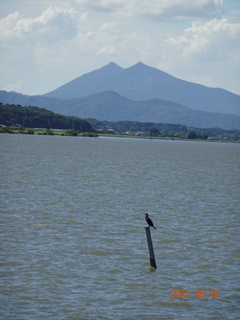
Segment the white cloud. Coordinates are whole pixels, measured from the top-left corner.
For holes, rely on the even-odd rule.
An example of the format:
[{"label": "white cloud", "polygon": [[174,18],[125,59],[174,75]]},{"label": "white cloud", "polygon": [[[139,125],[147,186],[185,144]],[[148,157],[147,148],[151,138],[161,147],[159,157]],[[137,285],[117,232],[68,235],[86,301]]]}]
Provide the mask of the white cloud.
[{"label": "white cloud", "polygon": [[22,87],[22,83],[21,81],[17,81],[17,82],[6,85],[2,90],[9,91],[13,91],[20,92],[20,91]]},{"label": "white cloud", "polygon": [[207,22],[196,21],[192,23],[191,27],[184,30],[180,36],[168,37],[165,41],[164,51],[166,55],[166,60],[167,72],[186,80],[203,84],[212,87],[218,87],[226,89],[239,94],[239,83],[240,65],[239,61],[240,51],[240,23],[232,23],[227,19],[214,19]]},{"label": "white cloud", "polygon": [[87,22],[87,14],[83,13],[81,16],[75,9],[66,9],[55,7],[50,7],[40,15],[34,18],[25,18],[18,12],[8,15],[7,17],[0,20],[0,39],[3,41],[19,40],[17,41],[35,40],[35,42],[43,42],[56,41],[64,39],[68,39],[75,36],[78,32],[79,24]]},{"label": "white cloud", "polygon": [[221,19],[219,20],[215,19],[205,23],[201,22],[193,22],[191,28],[187,28],[181,36],[166,38],[166,44],[180,54],[186,61],[193,60],[198,60],[207,61],[210,63],[218,61],[222,61],[239,57],[240,55],[240,23],[234,24],[230,23],[227,19]]},{"label": "white cloud", "polygon": [[114,46],[108,45],[106,45],[104,46],[98,50],[97,54],[99,55],[103,54],[102,55],[108,54],[106,55],[112,55],[116,52],[116,48]]},{"label": "white cloud", "polygon": [[10,38],[14,36],[14,31],[19,20],[20,20],[24,17],[18,12],[15,12],[8,15],[8,16],[0,20],[0,36],[2,40],[8,38]]},{"label": "white cloud", "polygon": [[119,23],[113,22],[108,22],[106,23],[105,23],[101,25],[100,24],[99,30],[100,32],[111,33],[121,33],[121,29]]},{"label": "white cloud", "polygon": [[[8,84],[21,86],[21,93],[44,93],[79,76],[84,73],[91,71],[113,61],[124,67],[128,67],[139,61],[165,71],[186,80],[194,81],[214,86],[216,85],[237,91],[237,71],[239,64],[239,23],[234,23],[229,19],[218,19],[223,12],[223,0],[93,0],[50,0],[50,8],[48,0],[43,0],[34,2],[36,6],[28,6],[33,2],[25,0],[8,0],[19,4],[15,8],[19,10],[9,14],[0,20],[0,59],[4,62],[1,66],[1,73],[0,86],[6,88]],[[228,77],[228,83],[219,70],[231,73]],[[24,4],[21,9],[20,3]]]}]

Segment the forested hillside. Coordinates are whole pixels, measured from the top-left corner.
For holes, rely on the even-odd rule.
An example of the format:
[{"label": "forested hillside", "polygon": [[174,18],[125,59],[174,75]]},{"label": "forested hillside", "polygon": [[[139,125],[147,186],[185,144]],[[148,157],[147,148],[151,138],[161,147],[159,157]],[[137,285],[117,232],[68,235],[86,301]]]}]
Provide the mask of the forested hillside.
[{"label": "forested hillside", "polygon": [[205,139],[213,137],[219,140],[240,140],[240,130],[226,130],[219,128],[198,128],[177,124],[150,122],[126,121],[101,121],[94,119],[82,119],[75,117],[64,116],[42,108],[31,106],[27,107],[23,107],[19,105],[7,104],[5,105],[0,102],[0,125],[4,125],[10,127],[17,124],[25,128],[64,129],[62,130],[73,129],[79,132],[107,132],[115,134],[128,134],[161,137],[171,137],[197,139]]},{"label": "forested hillside", "polygon": [[14,92],[7,92],[0,89],[0,101],[5,104],[12,104],[26,106],[35,106],[48,109],[55,113],[67,116],[74,116],[82,119],[93,118],[101,121],[104,120],[117,122],[122,121],[155,122],[168,124],[169,123],[201,128],[220,128],[228,130],[240,130],[240,116],[232,114],[207,112],[205,111],[191,109],[177,103],[165,100],[157,99],[152,99],[145,101],[133,101],[111,91],[103,92],[80,98],[65,100],[52,98],[45,96],[30,96],[24,95]]},{"label": "forested hillside", "polygon": [[19,124],[23,127],[30,128],[63,129],[74,129],[80,132],[90,132],[94,131],[91,125],[88,121],[76,117],[64,116],[45,109],[33,106],[25,107],[18,105],[9,104],[3,105],[5,104],[0,103],[0,124],[7,126],[11,126],[15,124]]},{"label": "forested hillside", "polygon": [[113,132],[123,134],[127,132],[132,133],[139,133],[139,135],[148,135],[152,136],[173,137],[183,138],[200,139],[214,138],[218,140],[233,140],[235,141],[240,139],[240,130],[226,130],[219,128],[199,128],[176,124],[165,123],[149,122],[127,121],[119,121],[115,122],[105,121],[100,121],[93,119],[88,118],[87,121],[89,121],[96,131],[102,130],[107,132],[110,128],[110,133],[112,129]]}]

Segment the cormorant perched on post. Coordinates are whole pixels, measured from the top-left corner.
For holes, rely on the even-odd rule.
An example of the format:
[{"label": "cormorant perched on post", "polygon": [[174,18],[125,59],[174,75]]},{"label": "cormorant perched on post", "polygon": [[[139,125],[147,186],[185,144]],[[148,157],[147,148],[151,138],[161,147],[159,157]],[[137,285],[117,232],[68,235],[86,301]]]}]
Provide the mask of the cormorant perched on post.
[{"label": "cormorant perched on post", "polygon": [[151,219],[150,219],[148,214],[146,212],[145,217],[145,219],[149,226],[150,227],[151,226],[155,229],[156,229]]}]

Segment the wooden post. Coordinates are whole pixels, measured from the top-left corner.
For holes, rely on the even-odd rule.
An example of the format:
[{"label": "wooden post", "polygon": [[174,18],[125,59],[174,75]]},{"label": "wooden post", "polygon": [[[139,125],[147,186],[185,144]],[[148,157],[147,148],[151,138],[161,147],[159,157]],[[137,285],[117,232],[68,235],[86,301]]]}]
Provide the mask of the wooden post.
[{"label": "wooden post", "polygon": [[151,227],[145,227],[146,237],[148,246],[149,256],[150,263],[151,267],[155,268],[155,269],[157,268],[155,258],[153,246],[151,237],[150,228]]}]

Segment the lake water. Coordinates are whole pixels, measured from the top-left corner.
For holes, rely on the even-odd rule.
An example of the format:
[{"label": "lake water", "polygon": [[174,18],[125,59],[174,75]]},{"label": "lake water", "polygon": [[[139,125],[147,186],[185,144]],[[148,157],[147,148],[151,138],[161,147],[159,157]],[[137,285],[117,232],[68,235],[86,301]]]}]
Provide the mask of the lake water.
[{"label": "lake water", "polygon": [[[1,279],[0,318],[10,320],[89,320],[104,319],[108,320],[209,319],[239,319],[240,307],[239,263],[240,259],[240,223],[239,219],[240,197],[240,144],[109,138],[90,138],[22,135],[10,135],[0,134],[1,160]],[[146,223],[143,216],[148,212],[158,230],[151,230],[157,268],[154,272],[150,267],[145,232]],[[184,298],[180,298],[176,290],[185,290]]]}]

